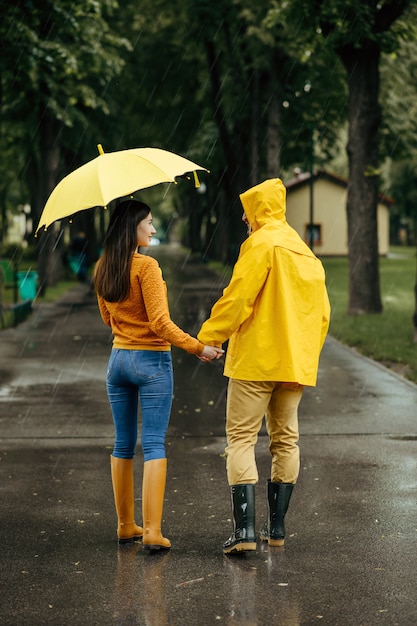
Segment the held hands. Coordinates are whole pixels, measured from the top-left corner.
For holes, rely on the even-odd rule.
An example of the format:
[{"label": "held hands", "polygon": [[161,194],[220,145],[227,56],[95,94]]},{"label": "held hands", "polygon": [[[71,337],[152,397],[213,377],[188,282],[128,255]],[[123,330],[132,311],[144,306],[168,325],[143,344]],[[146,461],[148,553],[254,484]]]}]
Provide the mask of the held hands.
[{"label": "held hands", "polygon": [[204,346],[203,352],[199,355],[198,356],[199,359],[204,362],[208,362],[214,359],[219,359],[224,354],[224,350],[219,347],[211,346]]}]

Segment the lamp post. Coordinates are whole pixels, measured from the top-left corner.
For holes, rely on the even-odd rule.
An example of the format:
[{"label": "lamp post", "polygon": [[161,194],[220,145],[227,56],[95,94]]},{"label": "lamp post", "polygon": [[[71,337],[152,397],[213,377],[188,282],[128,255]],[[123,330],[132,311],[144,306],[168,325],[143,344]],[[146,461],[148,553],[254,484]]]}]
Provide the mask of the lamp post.
[{"label": "lamp post", "polygon": [[309,174],[310,172],[309,184],[309,246],[313,252],[314,246],[314,124],[310,122],[309,127]]},{"label": "lamp post", "polygon": [[[309,239],[309,245],[312,251],[314,247],[314,126],[315,128],[314,122],[310,121],[308,124],[309,132],[309,175],[310,173],[309,181],[309,227],[308,231]],[[307,95],[311,92],[312,86],[310,81],[306,81],[304,85],[304,91]]]}]

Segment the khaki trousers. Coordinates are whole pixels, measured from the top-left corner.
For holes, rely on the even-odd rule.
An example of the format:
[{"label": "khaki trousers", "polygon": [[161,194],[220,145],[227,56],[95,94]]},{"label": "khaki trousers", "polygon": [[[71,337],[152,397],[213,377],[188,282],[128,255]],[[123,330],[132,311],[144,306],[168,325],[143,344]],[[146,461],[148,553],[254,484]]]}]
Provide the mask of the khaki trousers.
[{"label": "khaki trousers", "polygon": [[269,438],[269,449],[272,457],[271,470],[271,478],[272,482],[296,483],[298,477],[300,465],[298,442],[299,437],[298,424],[298,407],[302,396],[303,386],[296,383],[289,383],[266,381],[245,381],[229,379],[226,411],[227,459],[226,465],[228,485],[245,484],[254,484],[259,480],[255,457],[255,447],[264,417]]}]

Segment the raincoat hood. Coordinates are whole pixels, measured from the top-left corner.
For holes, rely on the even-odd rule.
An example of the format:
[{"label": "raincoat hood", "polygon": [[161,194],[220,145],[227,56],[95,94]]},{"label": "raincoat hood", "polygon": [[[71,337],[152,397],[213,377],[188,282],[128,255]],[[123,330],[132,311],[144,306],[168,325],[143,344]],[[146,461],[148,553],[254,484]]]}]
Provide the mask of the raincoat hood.
[{"label": "raincoat hood", "polygon": [[286,189],[279,177],[274,179],[269,179],[246,191],[239,196],[247,218],[252,230],[255,231],[269,222],[278,220],[286,224]]}]

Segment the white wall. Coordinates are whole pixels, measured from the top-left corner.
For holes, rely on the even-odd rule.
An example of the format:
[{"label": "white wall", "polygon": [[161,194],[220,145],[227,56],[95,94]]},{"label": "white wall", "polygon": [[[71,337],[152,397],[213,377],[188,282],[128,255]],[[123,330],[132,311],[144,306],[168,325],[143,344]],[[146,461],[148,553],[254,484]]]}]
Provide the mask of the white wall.
[{"label": "white wall", "polygon": [[[314,244],[314,251],[319,255],[348,255],[347,236],[347,224],[346,207],[347,189],[327,180],[322,179],[315,182],[314,190],[313,215],[313,224],[321,224],[321,244]],[[310,185],[306,184],[287,191],[287,221],[304,240],[306,235],[306,228],[310,221]],[[379,255],[385,255],[389,253],[389,209],[384,205],[378,204],[378,227]]]}]

